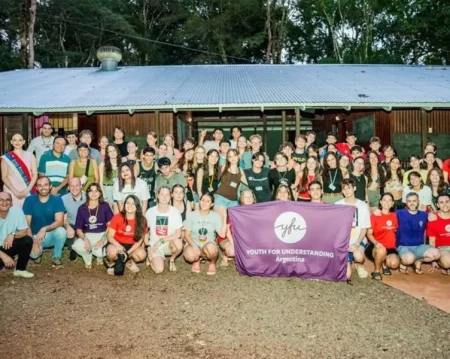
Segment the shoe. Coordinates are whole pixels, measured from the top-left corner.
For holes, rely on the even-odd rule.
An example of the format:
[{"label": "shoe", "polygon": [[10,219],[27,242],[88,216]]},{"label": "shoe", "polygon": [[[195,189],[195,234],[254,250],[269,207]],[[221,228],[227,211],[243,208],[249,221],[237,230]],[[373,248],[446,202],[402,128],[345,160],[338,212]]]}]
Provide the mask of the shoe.
[{"label": "shoe", "polygon": [[358,276],[359,278],[363,279],[368,277],[368,273],[364,267],[360,266],[358,266],[356,270],[357,270]]},{"label": "shoe", "polygon": [[104,263],[103,259],[101,258],[97,258],[96,263],[98,266],[101,265],[105,264]]},{"label": "shoe", "polygon": [[206,274],[212,276],[210,275],[215,275],[216,273],[216,268],[215,264],[213,264],[211,263],[208,268],[208,270]]},{"label": "shoe", "polygon": [[85,264],[85,268],[87,269],[91,269],[92,267],[92,263],[88,264]]},{"label": "shoe", "polygon": [[138,273],[139,272],[139,268],[138,267],[134,261],[128,261],[126,264],[126,266],[130,271],[134,273]]},{"label": "shoe", "polygon": [[176,272],[177,270],[177,269],[175,265],[174,261],[169,260],[169,272]]},{"label": "shoe", "polygon": [[63,266],[62,262],[60,258],[53,258],[52,263],[52,267],[58,269],[58,268],[62,268]]},{"label": "shoe", "polygon": [[34,258],[34,263],[38,265],[40,265],[42,262],[42,256],[39,257],[35,259]]},{"label": "shoe", "polygon": [[372,279],[380,281],[382,280],[382,277],[380,272],[372,272],[371,275]]},{"label": "shoe", "polygon": [[114,276],[114,269],[112,266],[111,268],[107,268],[107,274],[110,275]]},{"label": "shoe", "polygon": [[13,275],[16,277],[29,278],[33,278],[34,276],[34,274],[25,270],[14,270]]},{"label": "shoe", "polygon": [[78,257],[77,253],[72,249],[70,251],[69,260],[72,262],[76,261]]},{"label": "shoe", "polygon": [[390,269],[386,267],[382,269],[383,275],[389,276],[393,274],[392,273]]}]

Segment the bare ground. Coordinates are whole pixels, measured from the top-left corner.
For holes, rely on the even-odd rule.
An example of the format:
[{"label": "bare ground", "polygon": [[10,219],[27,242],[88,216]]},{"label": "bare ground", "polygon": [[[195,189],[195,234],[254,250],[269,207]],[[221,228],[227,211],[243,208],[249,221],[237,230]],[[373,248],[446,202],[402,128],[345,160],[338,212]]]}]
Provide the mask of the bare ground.
[{"label": "bare ground", "polygon": [[136,275],[126,272],[124,277],[112,277],[107,275],[104,267],[95,267],[89,271],[84,269],[81,259],[74,263],[66,263],[65,268],[57,270],[51,268],[48,256],[41,266],[30,265],[29,269],[37,275],[33,280],[15,279],[9,271],[0,271],[0,358],[96,358],[313,358],[450,358],[450,315],[392,288],[371,280],[354,279],[354,285],[296,279],[278,279],[240,276],[233,267],[221,268],[215,277],[206,276],[206,266],[200,275],[191,273],[188,265],[178,261],[178,272],[155,275],[141,265],[141,273]]}]

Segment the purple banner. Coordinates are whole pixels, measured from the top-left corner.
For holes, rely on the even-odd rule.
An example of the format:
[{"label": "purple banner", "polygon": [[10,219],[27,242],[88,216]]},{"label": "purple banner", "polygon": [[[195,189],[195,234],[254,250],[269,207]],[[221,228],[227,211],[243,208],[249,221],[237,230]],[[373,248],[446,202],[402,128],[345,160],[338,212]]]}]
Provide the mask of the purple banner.
[{"label": "purple banner", "polygon": [[275,201],[246,206],[233,207],[228,210],[234,242],[237,269],[240,274],[255,276],[286,277],[297,276],[307,279],[320,279],[334,281],[345,281],[348,251],[350,234],[353,218],[356,208],[349,206],[304,203],[288,201]]}]

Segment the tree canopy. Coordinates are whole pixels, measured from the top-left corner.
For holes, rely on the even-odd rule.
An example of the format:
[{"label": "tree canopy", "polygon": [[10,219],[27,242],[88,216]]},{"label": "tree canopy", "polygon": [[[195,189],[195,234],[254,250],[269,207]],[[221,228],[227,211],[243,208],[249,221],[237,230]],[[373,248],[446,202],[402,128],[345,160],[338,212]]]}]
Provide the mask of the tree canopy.
[{"label": "tree canopy", "polygon": [[97,66],[96,51],[102,45],[112,45],[120,48],[123,54],[122,65],[274,63],[352,63],[444,64],[450,61],[450,2],[442,0],[207,0],[2,0],[0,10],[0,70],[6,70],[38,66],[47,67],[64,67]]}]

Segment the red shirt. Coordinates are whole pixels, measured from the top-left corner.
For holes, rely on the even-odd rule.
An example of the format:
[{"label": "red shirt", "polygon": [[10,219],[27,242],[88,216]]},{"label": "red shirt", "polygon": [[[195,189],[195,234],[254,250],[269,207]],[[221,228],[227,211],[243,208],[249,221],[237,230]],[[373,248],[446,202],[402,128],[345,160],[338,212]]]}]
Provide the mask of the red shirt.
[{"label": "red shirt", "polygon": [[371,215],[371,224],[374,236],[376,241],[380,243],[387,249],[391,249],[396,248],[396,231],[398,228],[398,222],[397,215],[393,212],[387,214],[382,214],[378,216],[374,215]]},{"label": "red shirt", "polygon": [[118,214],[114,215],[112,219],[109,224],[109,227],[115,230],[114,239],[121,244],[126,244],[131,245],[135,243],[134,239],[134,235],[136,223],[135,219],[126,221],[123,217],[119,212]]},{"label": "red shirt", "polygon": [[341,154],[344,155],[348,156],[350,159],[351,160],[352,160],[351,153],[351,149],[349,144],[347,143],[338,143],[337,142],[336,147]]},{"label": "red shirt", "polygon": [[443,171],[447,172],[450,176],[450,159],[448,159],[444,161],[443,164]]},{"label": "red shirt", "polygon": [[427,225],[427,235],[430,237],[435,237],[435,244],[436,248],[447,246],[450,246],[450,219],[445,219],[441,218],[438,213],[436,221],[429,221]]}]

